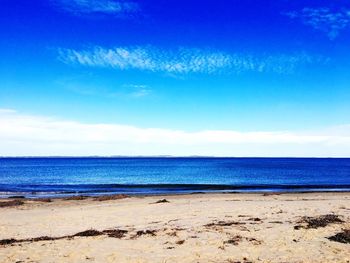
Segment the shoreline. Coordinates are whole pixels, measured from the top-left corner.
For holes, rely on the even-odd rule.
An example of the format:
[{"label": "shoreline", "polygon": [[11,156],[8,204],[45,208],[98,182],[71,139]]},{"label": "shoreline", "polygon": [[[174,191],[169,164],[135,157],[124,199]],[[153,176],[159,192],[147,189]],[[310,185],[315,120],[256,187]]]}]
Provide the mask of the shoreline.
[{"label": "shoreline", "polygon": [[277,195],[296,195],[301,194],[305,195],[310,194],[345,194],[350,193],[350,190],[325,190],[323,191],[248,191],[236,192],[232,191],[222,192],[218,191],[208,192],[200,192],[178,193],[156,193],[142,194],[144,193],[136,194],[113,193],[109,194],[84,194],[62,195],[39,195],[28,197],[21,195],[21,191],[18,196],[16,193],[7,196],[0,196],[0,201],[10,200],[17,199],[23,200],[34,201],[37,199],[65,200],[71,198],[76,198],[82,197],[86,199],[103,198],[124,195],[128,197],[138,197],[142,198],[147,197],[166,197],[181,196],[204,195],[260,195],[264,196]]},{"label": "shoreline", "polygon": [[19,196],[22,198],[62,198],[79,195],[90,196],[98,196],[122,194],[126,194],[132,196],[173,195],[193,194],[204,193],[208,194],[213,193],[248,193],[267,194],[272,192],[277,193],[310,193],[343,192],[350,192],[350,184],[338,184],[334,185],[328,184],[315,185],[309,184],[264,184],[248,185],[212,184],[91,184],[45,185],[12,185],[0,184],[0,198],[10,198],[14,196]]},{"label": "shoreline", "polygon": [[46,199],[59,200],[65,200],[70,198],[81,197],[88,199],[101,198],[117,196],[124,195],[128,197],[158,197],[165,196],[163,197],[181,196],[204,195],[230,195],[228,194],[237,195],[260,195],[264,196],[277,195],[284,195],[289,194],[293,195],[304,194],[334,194],[338,193],[341,194],[345,194],[350,193],[350,190],[345,190],[326,190],[304,191],[212,191],[204,192],[206,191],[182,193],[184,192],[174,193],[136,193],[126,194],[122,193],[100,194],[73,194],[51,195],[34,195],[31,197],[27,197],[20,192],[14,192],[7,196],[0,196],[0,201],[15,199],[26,200]]}]

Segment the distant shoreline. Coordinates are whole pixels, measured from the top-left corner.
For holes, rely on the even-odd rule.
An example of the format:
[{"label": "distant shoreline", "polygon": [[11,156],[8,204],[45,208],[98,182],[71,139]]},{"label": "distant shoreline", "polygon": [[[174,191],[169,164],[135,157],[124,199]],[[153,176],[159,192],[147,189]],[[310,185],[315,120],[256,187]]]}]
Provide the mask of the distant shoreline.
[{"label": "distant shoreline", "polygon": [[350,159],[350,157],[338,156],[340,157],[324,156],[319,157],[303,156],[305,157],[289,156],[282,157],[276,156],[267,157],[261,156],[173,156],[169,155],[139,156],[128,156],[119,155],[115,156],[0,156],[0,159],[51,159],[49,158],[56,159],[120,159],[151,159],[158,158],[163,159],[161,158],[168,159],[192,159],[190,158],[197,159]]}]

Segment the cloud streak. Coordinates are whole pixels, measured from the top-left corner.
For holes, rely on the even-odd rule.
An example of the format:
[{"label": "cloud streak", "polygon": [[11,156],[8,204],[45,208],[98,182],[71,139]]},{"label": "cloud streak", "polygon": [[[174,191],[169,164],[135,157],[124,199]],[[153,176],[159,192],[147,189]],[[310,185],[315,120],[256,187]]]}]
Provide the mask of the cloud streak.
[{"label": "cloud streak", "polygon": [[56,5],[66,11],[77,15],[88,14],[97,14],[122,15],[134,13],[139,12],[139,7],[137,3],[133,2],[122,1],[108,0],[52,0]]},{"label": "cloud streak", "polygon": [[179,48],[175,50],[163,50],[150,46],[135,46],[133,47],[121,47],[109,48],[95,47],[87,50],[59,49],[59,59],[65,63],[94,67],[100,67],[113,68],[119,70],[127,70],[134,69],[153,72],[162,72],[176,74],[201,73],[209,74],[218,73],[226,73],[231,72],[236,73],[253,71],[256,72],[270,72],[282,74],[286,74],[294,72],[297,67],[322,61],[323,60],[303,53],[288,55],[283,54],[277,55],[255,56],[247,54],[233,54],[224,52],[199,49],[183,48]]},{"label": "cloud streak", "polygon": [[144,98],[149,96],[153,94],[153,90],[150,86],[142,84],[134,84],[112,85],[102,85],[98,82],[96,82],[90,78],[86,75],[82,76],[73,78],[63,78],[56,81],[56,84],[60,87],[71,92],[82,95],[86,96],[90,96],[107,98],[111,99],[118,98],[131,98],[135,99]]},{"label": "cloud streak", "polygon": [[243,132],[228,130],[206,130],[191,132],[176,130],[153,128],[141,128],[128,125],[95,123],[91,124],[40,116],[25,115],[12,111],[0,111],[0,144],[0,154],[5,156],[14,155],[115,155],[200,155],[227,156],[350,156],[350,125],[319,132],[306,132],[300,133],[285,131],[262,132],[264,131]]},{"label": "cloud streak", "polygon": [[304,8],[300,11],[295,11],[286,13],[284,14],[293,19],[297,19],[302,21],[306,25],[310,26],[316,30],[326,33],[330,40],[334,40],[338,36],[340,32],[350,25],[350,10],[344,10],[336,12],[331,11],[329,8]]}]

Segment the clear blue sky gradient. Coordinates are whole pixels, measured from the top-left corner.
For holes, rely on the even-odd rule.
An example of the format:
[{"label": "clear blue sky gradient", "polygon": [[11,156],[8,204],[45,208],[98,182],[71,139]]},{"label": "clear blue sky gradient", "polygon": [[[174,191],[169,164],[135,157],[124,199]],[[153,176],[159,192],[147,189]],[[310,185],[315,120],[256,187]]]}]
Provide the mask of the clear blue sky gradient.
[{"label": "clear blue sky gradient", "polygon": [[[350,123],[350,3],[346,1],[296,1],[276,0],[270,1],[236,0],[196,1],[162,0],[132,1],[134,9],[115,12],[95,9],[97,1],[90,1],[90,7],[82,0],[69,1],[61,0],[2,0],[0,11],[0,108],[11,108],[28,114],[52,116],[89,123],[114,123],[190,131],[209,129],[249,131],[311,130]],[[114,49],[119,47],[129,49],[139,47],[164,54],[161,58],[177,60],[180,55],[179,50],[198,50],[205,53],[217,52],[231,56],[238,55],[242,58],[254,57],[258,60],[268,57],[279,58],[309,57],[311,61],[299,61],[290,69],[288,63],[282,63],[280,70],[262,70],[250,69],[240,71],[233,67],[223,68],[212,72],[202,71],[170,72],[161,68],[154,70],[133,67],[125,68],[84,64],[62,59],[68,51],[87,52],[91,55],[97,47],[104,50]],[[101,2],[107,4],[118,2],[105,0]]]}]

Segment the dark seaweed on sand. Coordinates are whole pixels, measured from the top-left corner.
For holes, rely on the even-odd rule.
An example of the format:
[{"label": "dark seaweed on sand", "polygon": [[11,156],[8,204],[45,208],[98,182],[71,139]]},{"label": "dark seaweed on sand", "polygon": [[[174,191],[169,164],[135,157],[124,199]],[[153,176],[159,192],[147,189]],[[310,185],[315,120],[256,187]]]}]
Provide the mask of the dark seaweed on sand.
[{"label": "dark seaweed on sand", "polygon": [[90,229],[85,231],[79,232],[73,235],[71,235],[56,237],[43,236],[34,238],[20,239],[16,239],[12,238],[8,239],[4,239],[0,240],[0,245],[10,245],[16,243],[30,242],[47,241],[53,241],[68,238],[66,239],[70,239],[76,237],[91,237],[96,236],[107,235],[108,237],[117,238],[121,238],[125,236],[125,234],[129,231],[125,230],[115,229],[99,231],[92,229]]},{"label": "dark seaweed on sand", "polygon": [[146,235],[156,236],[156,234],[157,230],[141,230],[137,231],[135,236],[133,237],[137,237],[141,236]]},{"label": "dark seaweed on sand", "polygon": [[185,240],[180,240],[176,242],[176,244],[181,245],[185,243]]},{"label": "dark seaweed on sand", "polygon": [[88,230],[85,231],[79,232],[72,236],[83,237],[96,236],[103,235],[103,232],[102,232],[92,229]]},{"label": "dark seaweed on sand", "polygon": [[105,235],[105,234],[109,237],[117,238],[121,238],[125,236],[126,232],[127,233],[129,232],[127,230],[115,229],[110,229],[101,231],[93,230],[95,229],[91,229],[82,232],[76,233],[76,234],[72,236],[67,236],[70,237],[85,237],[96,236]]},{"label": "dark seaweed on sand", "polygon": [[0,207],[8,207],[19,206],[24,204],[24,202],[20,200],[12,200],[10,201],[0,202]]},{"label": "dark seaweed on sand", "polygon": [[157,201],[156,200],[155,204],[162,203],[168,203],[170,202],[166,199],[162,199]]},{"label": "dark seaweed on sand", "polygon": [[128,195],[122,194],[118,194],[116,195],[110,195],[95,197],[94,200],[97,201],[103,201],[116,200],[123,199],[129,197]]},{"label": "dark seaweed on sand", "polygon": [[343,231],[336,234],[332,236],[326,238],[332,241],[348,244],[350,243],[350,229],[346,229],[348,230],[343,230]]},{"label": "dark seaweed on sand", "polygon": [[226,241],[224,241],[224,244],[236,245],[240,244],[239,243],[242,239],[242,237],[238,235],[235,236]]},{"label": "dark seaweed on sand", "polygon": [[24,239],[16,239],[12,238],[10,239],[6,239],[0,240],[0,245],[10,245],[16,243],[31,242],[46,241],[50,241],[57,240],[65,238],[66,237],[54,237],[42,236],[40,237]]},{"label": "dark seaweed on sand", "polygon": [[246,224],[242,222],[230,221],[217,221],[219,222],[215,222],[204,225],[206,227],[224,226],[228,226],[237,225]]},{"label": "dark seaweed on sand", "polygon": [[17,240],[12,238],[10,239],[4,239],[0,240],[0,245],[9,245],[17,242]]},{"label": "dark seaweed on sand", "polygon": [[328,215],[323,215],[316,217],[304,217],[299,221],[297,222],[300,224],[306,224],[305,226],[301,225],[298,225],[294,226],[294,229],[299,230],[297,229],[304,228],[308,229],[312,228],[316,228],[325,227],[330,224],[343,223],[344,221],[340,219],[338,215],[330,214],[326,214]]},{"label": "dark seaweed on sand", "polygon": [[247,220],[252,221],[258,222],[263,221],[261,219],[256,217],[257,218],[250,218]]},{"label": "dark seaweed on sand", "polygon": [[77,195],[79,196],[72,196],[64,198],[64,200],[83,200],[87,199],[87,196]]},{"label": "dark seaweed on sand", "polygon": [[114,229],[112,230],[104,230],[103,233],[107,234],[109,238],[110,237],[116,238],[120,238],[124,237],[127,232],[128,234],[128,231],[126,230]]}]

